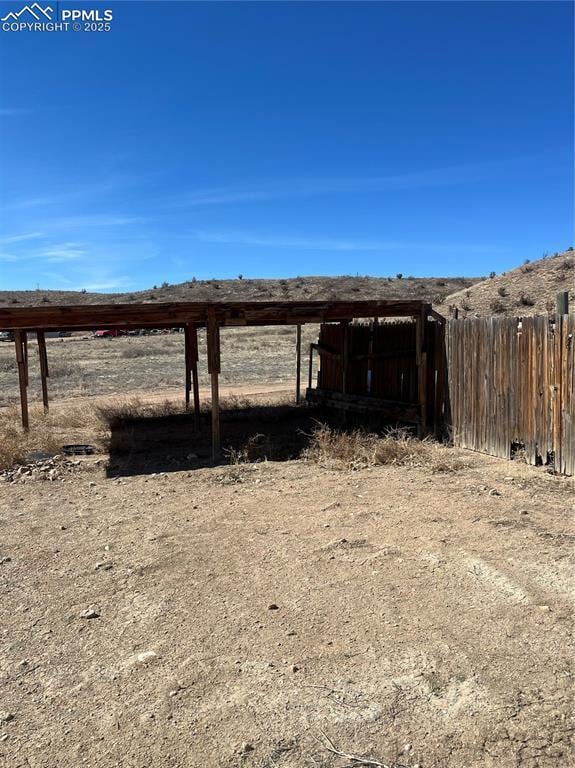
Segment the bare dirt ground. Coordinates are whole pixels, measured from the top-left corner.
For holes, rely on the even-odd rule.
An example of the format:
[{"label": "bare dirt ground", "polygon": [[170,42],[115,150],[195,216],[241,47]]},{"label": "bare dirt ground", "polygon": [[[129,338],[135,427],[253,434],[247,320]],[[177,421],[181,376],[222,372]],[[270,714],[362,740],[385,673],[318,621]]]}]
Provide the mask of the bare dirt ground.
[{"label": "bare dirt ground", "polygon": [[303,460],[249,464],[110,476],[105,456],[84,458],[59,468],[54,479],[0,480],[1,682],[0,765],[8,767],[132,768],[342,766],[361,764],[329,752],[327,738],[341,751],[405,766],[464,768],[572,766],[573,658],[572,636],[574,481],[545,474],[541,469],[444,448],[457,460],[448,474],[425,466],[381,466],[354,471],[334,469]]}]

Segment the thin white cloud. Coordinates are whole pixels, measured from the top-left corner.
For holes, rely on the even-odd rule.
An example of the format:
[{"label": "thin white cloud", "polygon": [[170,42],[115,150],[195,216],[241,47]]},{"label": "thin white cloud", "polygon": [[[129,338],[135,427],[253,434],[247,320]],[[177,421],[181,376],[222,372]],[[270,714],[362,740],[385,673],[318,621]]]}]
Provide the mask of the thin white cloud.
[{"label": "thin white cloud", "polygon": [[54,227],[70,229],[83,228],[113,227],[118,226],[123,226],[143,223],[145,219],[137,217],[132,217],[120,215],[106,214],[94,214],[92,215],[85,215],[58,217],[51,219],[49,223]]},{"label": "thin white cloud", "polygon": [[[40,251],[36,256],[50,262],[63,262],[74,261],[86,255],[87,251],[79,244],[71,242],[56,244]],[[30,256],[34,257],[33,252]]]},{"label": "thin white cloud", "polygon": [[14,107],[5,107],[0,109],[0,117],[8,117],[24,115],[29,113],[30,111],[29,109]]},{"label": "thin white cloud", "polygon": [[303,198],[342,193],[358,193],[416,189],[467,183],[479,179],[488,169],[488,164],[468,164],[457,166],[437,168],[414,172],[367,177],[296,179],[265,183],[242,187],[229,187],[216,189],[202,190],[181,197],[173,202],[174,207],[194,207],[229,204],[238,202],[261,201],[294,198]]},{"label": "thin white cloud", "polygon": [[1,245],[17,243],[19,242],[37,239],[44,236],[44,232],[32,232],[30,233],[26,233],[15,235],[0,237],[0,243]]},{"label": "thin white cloud", "polygon": [[81,287],[89,291],[105,291],[115,289],[129,288],[133,285],[133,281],[127,276],[112,278],[98,282],[94,282],[83,285]]},{"label": "thin white cloud", "polygon": [[72,202],[113,192],[135,182],[135,177],[114,177],[101,182],[83,186],[77,185],[73,189],[55,191],[18,200],[8,203],[3,206],[5,210],[26,210],[31,208],[42,207],[53,205],[66,205]]},{"label": "thin white cloud", "polygon": [[197,239],[202,242],[216,244],[288,249],[297,251],[374,252],[417,249],[441,252],[482,253],[488,252],[493,253],[502,252],[506,249],[496,245],[486,244],[452,243],[370,240],[300,236],[264,235],[253,233],[229,232],[207,232],[201,231],[196,233]]},{"label": "thin white cloud", "polygon": [[504,171],[507,173],[528,168],[534,162],[539,162],[557,154],[564,154],[564,148],[546,150],[532,155],[498,158],[488,161],[431,168],[400,173],[356,177],[298,178],[264,181],[250,184],[204,189],[182,194],[171,201],[170,207],[197,207],[257,201],[269,201],[296,198],[308,198],[325,195],[411,190],[468,184],[496,177]]}]

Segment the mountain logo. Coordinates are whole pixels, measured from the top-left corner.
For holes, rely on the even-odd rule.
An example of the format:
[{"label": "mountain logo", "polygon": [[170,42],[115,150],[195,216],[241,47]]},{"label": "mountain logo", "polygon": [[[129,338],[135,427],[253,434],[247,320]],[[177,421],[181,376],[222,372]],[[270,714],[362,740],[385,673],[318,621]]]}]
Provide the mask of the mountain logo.
[{"label": "mountain logo", "polygon": [[52,19],[51,15],[53,10],[50,6],[42,7],[36,2],[31,5],[26,5],[17,12],[10,12],[0,19],[1,22],[10,21],[18,21],[20,17],[30,15],[37,21],[44,21],[46,20],[51,21]]}]

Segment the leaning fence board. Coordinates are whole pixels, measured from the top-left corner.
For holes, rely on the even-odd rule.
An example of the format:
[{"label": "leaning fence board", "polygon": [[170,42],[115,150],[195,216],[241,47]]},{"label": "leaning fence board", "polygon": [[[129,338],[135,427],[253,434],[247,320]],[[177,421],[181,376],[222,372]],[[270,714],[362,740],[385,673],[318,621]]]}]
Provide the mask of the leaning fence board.
[{"label": "leaning fence board", "polygon": [[557,317],[537,316],[522,318],[481,318],[450,321],[447,325],[445,344],[448,377],[447,390],[451,423],[454,443],[458,446],[510,459],[515,452],[522,451],[530,464],[553,464],[557,472],[571,475],[575,473],[575,354],[574,346],[575,318],[572,314]]}]

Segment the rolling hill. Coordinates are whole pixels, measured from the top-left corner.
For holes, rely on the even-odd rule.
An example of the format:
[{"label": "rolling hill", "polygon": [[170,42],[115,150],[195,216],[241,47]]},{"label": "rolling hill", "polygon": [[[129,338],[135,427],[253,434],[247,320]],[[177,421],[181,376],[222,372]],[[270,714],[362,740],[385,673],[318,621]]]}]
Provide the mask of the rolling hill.
[{"label": "rolling hill", "polygon": [[432,302],[442,302],[448,295],[471,287],[482,278],[447,277],[427,278],[403,277],[399,278],[342,276],[338,277],[298,277],[287,279],[271,279],[195,280],[173,285],[165,283],[161,286],[138,292],[110,294],[73,291],[36,290],[32,291],[0,291],[0,306],[28,306],[112,303],[212,301],[329,300],[378,299],[420,299]]},{"label": "rolling hill", "polygon": [[491,277],[459,290],[441,300],[437,309],[446,316],[454,316],[456,307],[460,316],[470,316],[501,315],[518,316],[554,312],[556,304],[556,295],[560,292],[569,291],[571,305],[575,304],[575,251],[569,250],[533,262],[527,261],[516,269]]}]

